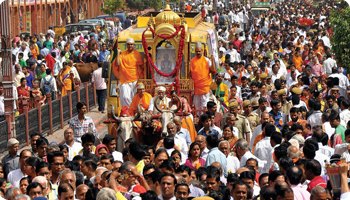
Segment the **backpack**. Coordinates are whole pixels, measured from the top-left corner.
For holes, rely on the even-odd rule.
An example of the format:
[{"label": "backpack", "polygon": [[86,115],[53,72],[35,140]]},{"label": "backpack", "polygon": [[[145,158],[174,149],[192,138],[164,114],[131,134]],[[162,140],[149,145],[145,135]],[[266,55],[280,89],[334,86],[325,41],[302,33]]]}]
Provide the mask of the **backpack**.
[{"label": "backpack", "polygon": [[224,25],[225,23],[225,19],[223,15],[220,15],[219,18],[219,24]]},{"label": "backpack", "polygon": [[51,82],[53,78],[52,75],[49,81],[46,81],[45,77],[44,80],[44,84],[43,89],[45,93],[46,94],[51,93]]}]

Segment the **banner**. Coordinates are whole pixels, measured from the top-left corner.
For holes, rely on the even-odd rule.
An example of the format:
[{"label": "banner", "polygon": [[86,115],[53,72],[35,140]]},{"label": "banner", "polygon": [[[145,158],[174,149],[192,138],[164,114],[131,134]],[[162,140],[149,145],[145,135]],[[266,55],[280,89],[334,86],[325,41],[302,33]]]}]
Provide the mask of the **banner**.
[{"label": "banner", "polygon": [[210,42],[211,52],[214,56],[214,59],[216,68],[219,68],[219,64],[217,63],[219,63],[218,50],[216,36],[215,31],[214,33],[213,29],[211,29],[207,30],[207,31],[209,35],[209,38]]},{"label": "banner", "polygon": [[26,32],[31,33],[31,12],[29,11],[27,12],[26,13]]}]

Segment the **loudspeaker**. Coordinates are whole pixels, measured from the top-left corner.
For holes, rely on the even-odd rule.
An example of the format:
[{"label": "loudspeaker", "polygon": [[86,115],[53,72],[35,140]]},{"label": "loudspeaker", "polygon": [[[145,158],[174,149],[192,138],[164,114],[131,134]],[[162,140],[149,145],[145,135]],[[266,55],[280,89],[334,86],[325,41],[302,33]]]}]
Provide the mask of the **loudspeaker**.
[{"label": "loudspeaker", "polygon": [[102,78],[108,78],[109,76],[109,72],[110,62],[103,62],[102,69]]}]

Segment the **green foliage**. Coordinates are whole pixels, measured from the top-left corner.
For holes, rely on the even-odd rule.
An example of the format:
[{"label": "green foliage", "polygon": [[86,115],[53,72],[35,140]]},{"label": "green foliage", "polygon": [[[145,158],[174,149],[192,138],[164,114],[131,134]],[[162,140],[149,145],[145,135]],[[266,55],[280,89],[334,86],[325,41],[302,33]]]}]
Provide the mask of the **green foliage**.
[{"label": "green foliage", "polygon": [[114,13],[118,10],[116,9],[124,8],[124,1],[122,0],[105,0],[103,1],[104,3],[104,8],[100,8],[101,11],[106,14],[114,16]]},{"label": "green foliage", "polygon": [[332,51],[335,55],[338,60],[338,65],[339,65],[347,69],[347,71],[350,71],[350,26],[349,28],[350,20],[350,6],[349,8],[348,6],[341,11],[332,10],[332,14],[330,17],[330,21],[333,27],[332,28],[334,34],[331,38]]},{"label": "green foliage", "polygon": [[[145,9],[152,8],[153,8],[157,11],[161,9],[162,9],[162,0],[125,0],[126,4],[127,2],[127,7],[133,10],[137,10],[141,11]],[[169,2],[180,4],[180,0],[170,0]]]}]

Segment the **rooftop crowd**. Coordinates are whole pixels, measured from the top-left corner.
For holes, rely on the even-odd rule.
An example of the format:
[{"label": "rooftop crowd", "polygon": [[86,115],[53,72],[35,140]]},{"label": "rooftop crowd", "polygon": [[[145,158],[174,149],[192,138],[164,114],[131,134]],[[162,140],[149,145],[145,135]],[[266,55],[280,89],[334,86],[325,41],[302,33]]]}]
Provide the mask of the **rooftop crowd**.
[{"label": "rooftop crowd", "polygon": [[[138,83],[139,71],[143,69],[144,59],[134,48],[136,42],[130,37],[126,42],[127,49],[122,52],[119,48],[112,64],[113,73],[120,81],[118,88],[122,110],[119,117],[128,117],[138,115],[138,106],[151,115],[160,114],[162,109],[180,108],[175,112],[191,113],[187,119],[176,116],[166,124],[153,121],[153,126],[166,127],[166,132],[154,145],[147,145],[135,136],[121,141],[121,136],[108,135],[100,138],[91,118],[86,116],[86,103],[80,102],[75,106],[79,114],[69,121],[69,128],[64,131],[65,144],[50,143],[40,133],[30,134],[31,148],[19,151],[19,142],[13,138],[7,141],[8,153],[3,159],[0,168],[0,199],[19,200],[40,199],[59,200],[77,199],[84,200],[94,199],[103,200],[158,200],[192,199],[239,200],[253,199],[268,200],[323,200],[350,199],[349,181],[350,141],[350,83],[345,66],[340,66],[331,51],[332,46],[330,40],[333,34],[329,18],[332,9],[341,9],[334,1],[325,1],[316,7],[305,1],[285,1],[267,12],[261,12],[254,16],[249,4],[218,2],[218,12],[214,12],[212,3],[197,1],[184,3],[186,11],[201,12],[204,21],[215,24],[219,47],[219,68],[215,69],[212,55],[205,57],[202,43],[195,43],[195,56],[191,61],[191,76],[195,86],[193,99],[194,109],[201,112],[193,112],[188,99],[162,86],[156,88],[157,94],[153,96],[145,91],[145,85]],[[116,27],[93,30],[86,36],[78,34],[60,36],[55,43],[55,32],[50,28],[46,35],[14,38],[13,55],[14,88],[19,96],[32,101],[39,94],[43,105],[49,92],[54,97],[60,92],[63,96],[81,82],[75,67],[76,63],[97,63],[100,68],[93,73],[92,77],[99,100],[99,111],[104,112],[107,92],[106,81],[101,77],[103,61],[109,61],[113,38],[123,29],[119,22]],[[331,176],[326,169],[331,165],[338,165],[339,176]],[[196,132],[182,127],[183,122],[188,120],[196,125]],[[302,18],[313,19],[312,24],[300,24]],[[4,116],[4,108],[0,101],[0,118]],[[0,83],[0,100],[3,96],[3,87]],[[17,103],[19,113],[23,112],[23,106]],[[133,24],[130,20],[124,29]],[[331,180],[341,185],[332,185]]]}]

